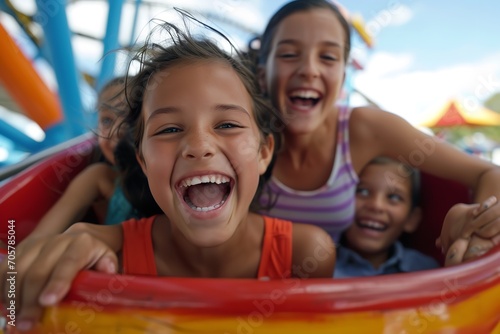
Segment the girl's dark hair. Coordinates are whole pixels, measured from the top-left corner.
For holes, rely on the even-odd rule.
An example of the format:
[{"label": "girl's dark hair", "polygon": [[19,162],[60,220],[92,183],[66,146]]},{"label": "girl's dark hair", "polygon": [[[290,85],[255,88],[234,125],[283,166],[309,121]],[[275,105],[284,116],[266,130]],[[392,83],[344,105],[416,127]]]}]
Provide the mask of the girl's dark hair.
[{"label": "girl's dark hair", "polygon": [[266,64],[271,48],[272,41],[277,27],[284,19],[293,14],[298,12],[309,11],[317,9],[327,9],[332,11],[343,27],[345,38],[344,59],[347,63],[351,46],[351,29],[349,24],[337,6],[331,2],[326,0],[296,0],[288,3],[279,9],[271,18],[267,25],[261,38],[261,42],[258,63],[261,64]]},{"label": "girl's dark hair", "polygon": [[136,158],[136,151],[131,134],[128,132],[120,140],[117,145],[114,152],[116,165],[120,173],[120,180],[124,195],[135,210],[137,210],[140,216],[144,216],[146,217],[162,213],[162,211],[154,199],[150,191],[147,179],[140,166]]},{"label": "girl's dark hair", "polygon": [[[141,155],[141,145],[144,129],[144,121],[142,115],[142,108],[144,96],[148,88],[165,79],[161,76],[155,76],[155,74],[165,69],[185,62],[208,61],[220,61],[229,65],[238,75],[245,87],[252,100],[255,119],[263,141],[270,135],[274,136],[276,149],[280,148],[281,142],[280,133],[285,126],[281,116],[261,94],[256,78],[250,69],[250,64],[245,62],[245,60],[225,35],[215,29],[204,24],[183,11],[177,10],[182,16],[186,24],[186,18],[191,22],[197,23],[225,40],[236,55],[235,57],[222,50],[215,42],[205,37],[194,38],[188,31],[184,32],[173,24],[162,21],[152,30],[144,44],[133,58],[131,62],[139,63],[139,72],[131,80],[127,80],[126,87],[126,96],[130,109],[125,121],[132,131],[135,149]],[[250,209],[255,210],[259,209],[258,201],[264,184],[271,173],[265,173],[260,179],[258,188]],[[164,43],[152,41],[156,33],[163,34],[163,38],[158,39]]]}]

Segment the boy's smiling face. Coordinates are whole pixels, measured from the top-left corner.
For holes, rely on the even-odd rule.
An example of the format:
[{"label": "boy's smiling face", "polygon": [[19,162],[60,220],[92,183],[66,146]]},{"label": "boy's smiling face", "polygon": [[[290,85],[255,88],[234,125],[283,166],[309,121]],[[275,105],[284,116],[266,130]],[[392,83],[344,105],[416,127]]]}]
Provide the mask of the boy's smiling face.
[{"label": "boy's smiling face", "polygon": [[410,176],[401,174],[398,162],[381,164],[369,164],[362,171],[356,194],[356,209],[355,222],[346,232],[346,238],[349,246],[361,255],[367,258],[386,254],[390,248],[403,232],[414,232],[420,220],[420,208],[412,208],[412,185]]},{"label": "boy's smiling face", "polygon": [[189,241],[201,247],[216,246],[228,240],[246,216],[259,181],[259,176],[266,170],[272,155],[273,141],[262,138],[254,118],[252,100],[236,72],[227,64],[220,61],[201,61],[181,62],[153,74],[146,89],[143,105],[144,132],[140,149],[139,160],[146,175],[154,198],[168,217],[173,228],[180,230]]}]

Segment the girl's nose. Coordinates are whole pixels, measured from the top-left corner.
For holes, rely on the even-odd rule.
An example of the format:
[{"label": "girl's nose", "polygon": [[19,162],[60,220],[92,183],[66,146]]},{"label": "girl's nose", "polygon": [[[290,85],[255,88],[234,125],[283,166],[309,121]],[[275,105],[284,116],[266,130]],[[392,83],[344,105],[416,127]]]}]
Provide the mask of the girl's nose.
[{"label": "girl's nose", "polygon": [[308,78],[314,78],[319,76],[319,67],[316,60],[313,56],[306,56],[308,57],[303,57],[300,66],[298,73],[303,77]]},{"label": "girl's nose", "polygon": [[182,156],[187,159],[200,159],[212,157],[215,153],[215,146],[213,145],[213,141],[210,135],[201,131],[197,131],[191,130],[189,134],[186,135],[183,149]]}]

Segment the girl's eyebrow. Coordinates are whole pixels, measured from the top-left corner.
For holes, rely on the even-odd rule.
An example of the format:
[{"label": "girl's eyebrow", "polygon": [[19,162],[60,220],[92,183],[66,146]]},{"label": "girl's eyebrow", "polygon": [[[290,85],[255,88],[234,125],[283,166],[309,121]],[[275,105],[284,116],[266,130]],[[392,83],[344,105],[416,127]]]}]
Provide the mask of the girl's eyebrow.
[{"label": "girl's eyebrow", "polygon": [[220,104],[215,107],[216,112],[217,111],[225,111],[232,110],[239,111],[245,113],[251,119],[250,114],[246,109],[239,105],[231,104]]},{"label": "girl's eyebrow", "polygon": [[[227,111],[232,110],[239,111],[245,114],[251,119],[250,113],[244,108],[241,106],[234,104],[219,104],[215,106],[214,110],[217,111]],[[150,121],[153,118],[159,115],[164,114],[176,113],[181,112],[181,109],[176,107],[165,107],[154,110],[148,118],[146,122]]]},{"label": "girl's eyebrow", "polygon": [[160,108],[153,111],[146,121],[147,122],[151,120],[153,118],[158,116],[159,115],[163,114],[167,114],[179,112],[182,111],[178,108],[174,107],[162,107],[164,108]]},{"label": "girl's eyebrow", "polygon": [[[328,40],[325,40],[320,43],[326,46],[329,46],[333,47],[342,48],[342,45],[337,42]],[[293,45],[301,43],[297,40],[291,39],[283,39],[285,40],[281,40],[277,43],[278,47],[279,45],[288,44],[293,44]]]}]

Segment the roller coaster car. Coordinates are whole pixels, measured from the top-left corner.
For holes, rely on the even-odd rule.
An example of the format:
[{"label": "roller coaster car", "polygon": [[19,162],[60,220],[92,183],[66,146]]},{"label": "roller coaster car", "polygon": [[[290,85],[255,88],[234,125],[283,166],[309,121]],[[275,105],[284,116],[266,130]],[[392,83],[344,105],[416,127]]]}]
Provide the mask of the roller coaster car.
[{"label": "roller coaster car", "polygon": [[[209,279],[157,278],[102,274],[88,271],[79,274],[65,300],[57,306],[47,309],[41,322],[32,333],[149,333],[423,333],[500,333],[500,246],[474,261],[453,267],[419,272],[365,278],[261,281],[246,279]],[[77,143],[58,152],[0,184],[0,240],[7,242],[7,220],[14,220],[17,243],[28,234],[46,210],[54,203],[73,177],[89,163],[95,140],[85,137]],[[424,174],[422,180],[424,220],[410,245],[443,261],[434,244],[444,216],[451,204],[469,201],[469,192],[460,185]],[[15,332],[15,328],[7,326],[7,331]]]}]

